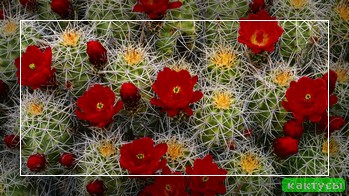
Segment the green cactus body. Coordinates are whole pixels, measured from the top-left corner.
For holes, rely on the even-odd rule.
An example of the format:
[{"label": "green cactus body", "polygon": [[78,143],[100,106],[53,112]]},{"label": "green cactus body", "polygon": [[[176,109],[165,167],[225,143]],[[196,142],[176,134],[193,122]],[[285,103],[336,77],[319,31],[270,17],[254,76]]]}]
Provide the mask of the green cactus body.
[{"label": "green cactus body", "polygon": [[35,13],[33,13],[37,19],[42,20],[52,20],[71,19],[78,19],[80,14],[84,13],[84,5],[87,3],[83,2],[86,0],[70,0],[72,4],[72,12],[68,18],[60,18],[62,17],[52,11],[51,6],[51,1],[43,0],[37,0],[37,5],[35,11]]},{"label": "green cactus body", "polygon": [[71,120],[72,110],[70,106],[65,102],[66,95],[58,96],[51,95],[37,91],[32,94],[27,93],[29,92],[24,92],[22,101],[21,134],[23,139],[22,148],[22,155],[26,158],[32,154],[39,153],[44,154],[50,166],[48,168],[47,173],[53,174],[60,172],[60,168],[51,167],[58,164],[58,160],[60,153],[68,149],[72,142],[72,140],[70,132],[72,124]]},{"label": "green cactus body", "polygon": [[349,113],[347,108],[349,108],[348,92],[349,90],[349,71],[348,69],[349,63],[339,62],[334,66],[329,68],[333,70],[337,73],[337,81],[334,94],[338,97],[338,103],[333,106],[330,108],[330,112],[334,115],[340,116],[347,120],[349,119]]},{"label": "green cactus body", "polygon": [[207,53],[208,59],[207,67],[205,70],[206,73],[204,73],[205,77],[210,79],[206,82],[213,83],[224,84],[224,85],[233,83],[241,78],[241,74],[240,65],[239,55],[236,51],[231,48],[227,47],[222,47],[218,48],[212,49]]},{"label": "green cactus body", "polygon": [[78,164],[79,171],[81,174],[96,175],[118,175],[123,174],[124,170],[120,166],[118,161],[120,157],[119,151],[121,144],[122,135],[119,129],[114,126],[110,128],[106,129],[94,128],[90,128],[91,132],[92,133],[80,135],[84,142],[78,143],[77,142],[75,154],[80,157]]},{"label": "green cactus body", "polygon": [[243,111],[241,107],[241,103],[234,98],[234,94],[228,91],[224,90],[216,90],[213,86],[211,90],[207,89],[202,91],[207,93],[204,97],[202,103],[202,107],[198,108],[195,114],[196,116],[196,123],[200,130],[200,134],[203,141],[206,145],[213,147],[223,148],[228,146],[230,141],[234,137],[232,136],[241,135],[242,130],[244,129],[243,123],[244,123],[242,116]]},{"label": "green cactus body", "polygon": [[227,20],[237,20],[241,18],[246,16],[248,14],[249,6],[249,1],[247,0],[209,0],[207,1],[206,2],[206,11],[205,18],[213,20],[220,20],[218,19]]},{"label": "green cactus body", "polygon": [[87,89],[89,85],[98,81],[97,71],[95,67],[91,64],[90,64],[86,50],[87,46],[86,42],[90,41],[87,34],[86,36],[83,31],[66,30],[66,31],[62,33],[58,39],[54,41],[52,49],[53,58],[53,62],[52,66],[56,68],[56,77],[59,84],[66,89],[75,97],[81,96]]},{"label": "green cactus body", "polygon": [[331,54],[334,55],[338,55],[342,53],[343,53],[343,43],[349,43],[349,16],[348,18],[349,12],[349,6],[347,3],[346,5],[344,1],[342,2],[334,3],[334,5],[330,11],[331,17],[330,16],[331,24],[330,22],[331,28],[330,26]]},{"label": "green cactus body", "polygon": [[[205,34],[206,42],[207,46],[212,47],[217,47],[213,44],[219,43],[221,45],[227,45],[227,44],[231,45],[235,45],[237,41],[236,39],[232,39],[233,37],[237,37],[238,36],[239,22],[233,21],[224,21],[226,22],[220,21],[212,21],[208,22],[205,22],[206,27]],[[223,43],[226,42],[229,41],[229,43]]]},{"label": "green cactus body", "polygon": [[323,146],[326,141],[323,134],[317,135],[314,133],[304,133],[299,143],[299,149],[297,154],[292,156],[288,159],[284,161],[281,161],[281,167],[283,170],[283,174],[294,175],[326,175],[328,172],[328,156],[327,151],[323,152]]},{"label": "green cactus body", "polygon": [[[275,173],[272,163],[273,160],[270,152],[264,152],[264,150],[259,148],[254,148],[253,145],[249,146],[251,142],[246,140],[241,142],[247,147],[246,152],[242,152],[242,151],[238,149],[228,153],[227,157],[224,157],[224,164],[228,162],[226,168],[228,172],[228,175],[271,175]],[[268,195],[269,191],[273,190],[276,187],[273,183],[273,179],[269,177],[259,176],[232,176],[228,178],[227,195]],[[250,143],[247,146],[246,143]]]},{"label": "green cactus body", "polygon": [[177,53],[184,53],[193,50],[195,45],[196,33],[197,27],[197,23],[193,21],[180,21],[172,22],[166,21],[168,22],[163,22],[158,33],[158,37],[155,43],[157,49],[159,53],[165,55],[166,57],[170,57]]},{"label": "green cactus body", "polygon": [[[86,8],[86,18],[90,20],[136,20],[136,15],[131,12],[132,8],[136,1],[128,0],[104,0],[100,1],[91,1]],[[139,27],[139,23],[133,22],[126,22],[122,21],[114,22],[108,22],[105,21],[101,22],[95,22],[96,26],[96,34],[100,35],[104,35],[108,33],[112,34],[114,38],[120,41],[124,40],[135,39],[135,37],[139,37],[138,32]],[[132,33],[129,35],[131,31],[134,32],[137,30],[137,34]]]},{"label": "green cactus body", "polygon": [[289,59],[305,58],[309,53],[309,49],[312,37],[312,36],[316,34],[314,31],[316,31],[315,29],[315,25],[311,24],[311,22],[303,21],[286,21],[288,22],[283,22],[282,21],[281,26],[284,30],[280,44],[280,52],[283,57],[285,62],[288,62]]},{"label": "green cactus body", "polygon": [[17,21],[13,19],[6,19],[8,20],[4,20],[0,21],[0,56],[0,79],[13,83],[17,80],[16,74],[16,68],[14,64],[14,60],[19,56],[20,45],[19,44],[19,21]]},{"label": "green cactus body", "polygon": [[140,92],[143,99],[149,101],[153,96],[151,85],[155,77],[156,65],[154,65],[154,57],[147,53],[148,49],[140,47],[132,46],[129,47],[125,46],[123,48],[116,52],[116,57],[113,62],[108,64],[101,73],[104,75],[104,82],[111,85],[114,92],[119,92],[121,85],[126,82],[131,82],[140,89]]}]

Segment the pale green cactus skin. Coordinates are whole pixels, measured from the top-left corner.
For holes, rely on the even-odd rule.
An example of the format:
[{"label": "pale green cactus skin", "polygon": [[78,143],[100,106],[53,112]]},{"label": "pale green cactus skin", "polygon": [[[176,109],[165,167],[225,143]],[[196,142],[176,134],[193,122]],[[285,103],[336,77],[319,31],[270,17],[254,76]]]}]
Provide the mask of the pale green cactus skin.
[{"label": "pale green cactus skin", "polygon": [[[72,111],[72,107],[66,101],[67,95],[56,96],[52,94],[36,91],[32,94],[26,91],[23,92],[22,105],[21,127],[22,149],[22,155],[24,156],[21,161],[25,162],[28,156],[32,154],[40,153],[45,155],[48,163],[50,164],[50,168],[46,172],[49,174],[53,174],[62,172],[63,168],[58,165],[59,154],[67,150],[68,150],[73,141],[71,135],[72,121],[71,123]],[[28,172],[24,167],[23,171]]]},{"label": "pale green cactus skin", "polygon": [[237,20],[248,15],[249,5],[249,1],[247,0],[225,0],[221,1],[217,0],[207,0],[209,1],[205,1],[205,18],[211,20],[229,20],[233,19]]}]

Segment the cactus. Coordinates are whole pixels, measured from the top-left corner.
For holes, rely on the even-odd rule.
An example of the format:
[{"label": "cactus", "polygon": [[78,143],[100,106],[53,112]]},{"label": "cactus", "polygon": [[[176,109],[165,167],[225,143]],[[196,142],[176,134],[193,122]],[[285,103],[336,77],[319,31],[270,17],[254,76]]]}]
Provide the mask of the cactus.
[{"label": "cactus", "polygon": [[101,174],[106,175],[119,175],[124,173],[120,166],[118,161],[119,159],[119,149],[121,145],[122,134],[119,130],[112,127],[108,130],[103,130],[95,128],[91,128],[91,134],[85,134],[81,136],[81,143],[77,142],[76,147],[75,153],[79,157],[78,164],[78,169],[81,174],[97,175]]},{"label": "cactus", "polygon": [[152,97],[151,84],[155,77],[155,71],[157,70],[157,66],[155,63],[156,56],[152,54],[149,48],[145,48],[129,43],[125,43],[116,50],[112,52],[116,55],[106,67],[100,73],[104,75],[104,81],[112,84],[111,87],[115,92],[119,92],[121,85],[126,82],[131,82],[139,88],[141,92],[141,95],[144,100],[148,100]]},{"label": "cactus", "polygon": [[248,13],[249,5],[249,1],[247,0],[226,0],[222,1],[216,0],[207,0],[209,1],[206,1],[205,9],[206,7],[205,14],[205,18],[211,20],[217,20],[221,19],[224,20],[228,20],[235,19],[236,20],[246,16]]},{"label": "cactus", "polygon": [[[34,91],[32,94],[24,90],[22,99],[21,134],[21,138],[23,139],[22,146],[22,154],[25,158],[21,160],[25,162],[27,157],[32,154],[39,153],[44,154],[48,163],[48,168],[47,173],[54,174],[63,169],[62,167],[58,166],[58,162],[59,154],[68,149],[72,142],[70,130],[72,125],[71,118],[72,109],[65,99],[67,95],[65,94],[58,96],[51,94],[38,91]],[[27,174],[27,171],[24,167],[23,169]]]},{"label": "cactus", "polygon": [[53,23],[53,29],[56,24],[58,26],[57,31],[51,32],[52,34],[48,39],[48,43],[52,48],[53,58],[52,56],[53,65],[56,69],[56,78],[59,85],[70,92],[73,97],[77,97],[82,95],[84,91],[86,91],[90,85],[99,81],[97,70],[93,65],[89,63],[88,56],[86,50],[86,43],[91,40],[95,40],[95,38],[91,36],[88,29],[81,24],[79,28],[71,23],[67,24],[67,29],[60,29],[60,24],[56,23]]},{"label": "cactus", "polygon": [[203,107],[199,107],[195,115],[196,126],[199,128],[201,137],[203,141],[208,147],[212,148],[216,147],[221,148],[226,148],[233,136],[241,135],[244,128],[244,119],[241,115],[245,112],[242,107],[243,102],[237,96],[237,92],[223,87],[218,85],[216,86],[212,85],[203,89],[205,93],[203,100],[200,104]]},{"label": "cactus", "polygon": [[252,121],[257,123],[257,125],[262,129],[260,130],[264,132],[268,135],[274,135],[283,129],[283,125],[286,121],[287,114],[288,112],[282,107],[281,102],[284,99],[285,93],[291,81],[296,80],[297,76],[297,69],[284,66],[283,68],[282,66],[271,71],[264,71],[260,73],[255,74],[253,78],[256,78],[253,90],[250,94],[248,106],[252,120]]}]

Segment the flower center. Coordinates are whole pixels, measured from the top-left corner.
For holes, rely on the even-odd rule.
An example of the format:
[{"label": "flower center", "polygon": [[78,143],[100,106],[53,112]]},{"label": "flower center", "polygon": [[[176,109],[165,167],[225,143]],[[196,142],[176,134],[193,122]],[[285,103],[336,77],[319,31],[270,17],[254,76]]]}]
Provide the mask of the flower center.
[{"label": "flower center", "polygon": [[349,70],[343,69],[338,69],[335,71],[337,75],[337,81],[340,83],[344,83],[348,81],[349,80],[348,71]]},{"label": "flower center", "polygon": [[80,34],[76,32],[71,30],[66,30],[68,31],[65,31],[62,35],[63,42],[62,42],[64,46],[69,46],[73,47],[77,46],[78,41],[80,37]]},{"label": "flower center", "polygon": [[259,46],[265,46],[267,43],[269,39],[269,34],[266,33],[262,31],[258,30],[251,36],[251,40],[250,40],[252,44]]},{"label": "flower center", "polygon": [[339,147],[337,141],[336,141],[332,139],[331,141],[330,139],[329,146],[329,152],[328,149],[328,140],[325,141],[322,146],[322,151],[324,154],[328,154],[328,152],[330,156],[332,156],[336,154],[339,150]]},{"label": "flower center", "polygon": [[305,97],[306,100],[310,100],[312,98],[310,94],[306,94]]},{"label": "flower center", "polygon": [[31,70],[35,70],[36,68],[35,64],[33,63],[32,62],[29,66],[29,67]]},{"label": "flower center", "polygon": [[177,94],[180,92],[181,88],[179,86],[175,86],[173,89],[173,91],[176,95]]},{"label": "flower center", "polygon": [[108,143],[110,142],[101,144],[101,147],[100,145],[99,150],[101,154],[104,158],[107,158],[115,154],[116,152],[116,150],[112,143]]},{"label": "flower center", "polygon": [[171,186],[172,185],[166,184],[165,188],[167,192],[168,190],[168,192],[172,191]]},{"label": "flower center", "polygon": [[96,108],[100,110],[103,109],[104,105],[103,103],[99,102],[96,104]]},{"label": "flower center", "polygon": [[29,114],[34,115],[34,116],[41,115],[43,111],[43,108],[41,104],[34,103],[30,103],[28,107],[28,110]]},{"label": "flower center", "polygon": [[132,49],[128,49],[125,53],[125,60],[128,65],[136,65],[140,63],[143,59],[143,53],[137,50],[138,49],[130,48]]},{"label": "flower center", "polygon": [[285,86],[289,85],[289,83],[293,80],[293,76],[291,72],[289,71],[284,71],[279,73],[275,75],[274,74],[273,81],[273,82],[279,85],[280,86]]},{"label": "flower center", "polygon": [[205,182],[206,182],[210,179],[209,178],[208,176],[204,176],[203,178],[202,176],[202,181]]},{"label": "flower center", "polygon": [[336,8],[336,11],[340,17],[344,20],[349,21],[349,4],[344,3],[340,3]]},{"label": "flower center", "polygon": [[308,0],[290,0],[290,2],[291,6],[297,9],[304,7],[308,2]]},{"label": "flower center", "polygon": [[225,67],[230,68],[232,66],[236,65],[237,61],[236,62],[235,54],[227,49],[223,49],[223,50],[215,54],[212,58],[212,63],[218,67]]},{"label": "flower center", "polygon": [[136,155],[137,159],[141,160],[145,158],[145,155],[143,154],[138,154]]},{"label": "flower center", "polygon": [[179,142],[175,140],[177,139],[173,139],[167,143],[168,147],[167,153],[167,157],[169,157],[172,161],[177,160],[182,157],[183,157],[183,153],[184,149],[183,150],[183,145],[179,143]]},{"label": "flower center", "polygon": [[8,21],[3,27],[3,31],[4,35],[11,35],[15,34],[17,29],[17,25],[16,23],[12,21]]},{"label": "flower center", "polygon": [[217,94],[216,92],[216,96],[215,94],[213,98],[213,103],[216,108],[221,109],[229,109],[231,107],[232,101],[232,97],[230,93],[228,92],[218,92]]},{"label": "flower center", "polygon": [[257,157],[254,155],[250,153],[245,154],[247,155],[242,155],[240,161],[240,165],[243,171],[249,174],[250,175],[254,172],[252,171],[258,170],[260,167],[259,161]]}]

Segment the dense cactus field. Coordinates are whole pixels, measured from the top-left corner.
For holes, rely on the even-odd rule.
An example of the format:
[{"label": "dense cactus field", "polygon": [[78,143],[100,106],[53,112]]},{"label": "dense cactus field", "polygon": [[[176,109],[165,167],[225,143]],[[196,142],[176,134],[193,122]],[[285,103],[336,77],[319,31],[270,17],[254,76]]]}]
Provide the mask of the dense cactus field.
[{"label": "dense cactus field", "polygon": [[178,1],[158,0],[2,0],[0,7],[0,195],[90,195],[94,196],[115,195],[282,195],[281,182],[285,175],[321,175],[349,179],[349,112],[349,2],[344,0],[182,0]]}]

